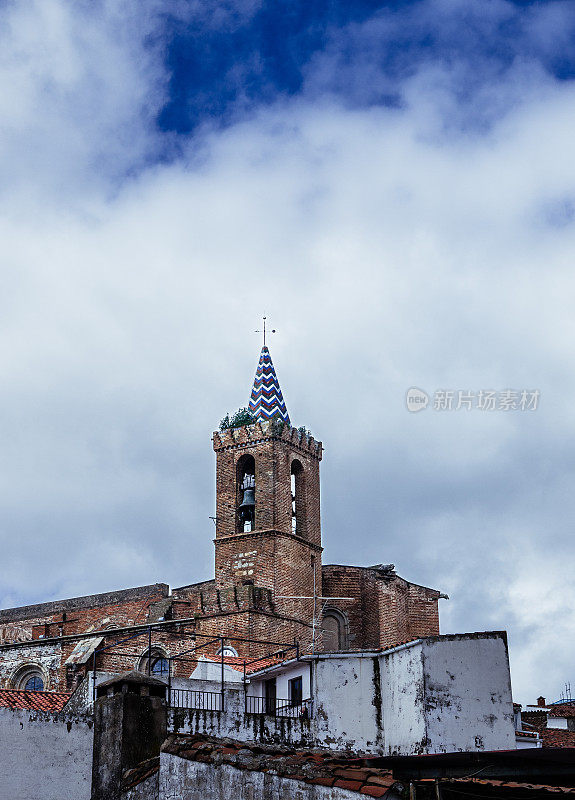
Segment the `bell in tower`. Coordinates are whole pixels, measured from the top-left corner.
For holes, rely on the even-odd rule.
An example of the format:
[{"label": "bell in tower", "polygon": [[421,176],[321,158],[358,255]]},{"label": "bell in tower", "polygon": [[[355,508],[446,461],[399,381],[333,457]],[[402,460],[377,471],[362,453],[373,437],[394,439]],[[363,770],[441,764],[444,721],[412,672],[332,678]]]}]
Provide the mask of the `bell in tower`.
[{"label": "bell in tower", "polygon": [[[320,464],[323,446],[305,429],[292,426],[268,348],[264,346],[261,351],[249,404],[250,420],[238,425],[223,426],[213,434],[213,444],[216,455],[216,589],[226,589],[249,578],[259,588],[272,590],[288,612],[311,619],[313,608],[305,599],[314,596],[314,582],[321,581]],[[280,595],[298,597],[298,601],[283,600]]]},{"label": "bell in tower", "polygon": [[255,462],[252,456],[247,456],[243,461],[241,469],[240,480],[239,484],[241,497],[241,501],[238,507],[238,526],[240,532],[249,532],[255,529]]}]

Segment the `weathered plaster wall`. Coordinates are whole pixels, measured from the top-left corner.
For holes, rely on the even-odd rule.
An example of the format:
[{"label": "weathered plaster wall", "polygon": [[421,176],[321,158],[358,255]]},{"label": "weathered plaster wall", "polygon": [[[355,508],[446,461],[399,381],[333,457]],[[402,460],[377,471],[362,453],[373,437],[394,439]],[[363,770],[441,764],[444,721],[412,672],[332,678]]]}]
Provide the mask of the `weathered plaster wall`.
[{"label": "weathered plaster wall", "polygon": [[122,794],[122,800],[159,800],[159,774],[157,771],[156,774],[145,780],[136,786]]},{"label": "weathered plaster wall", "polygon": [[14,676],[19,670],[27,665],[40,667],[45,679],[45,688],[50,689],[60,688],[58,678],[62,657],[61,643],[41,644],[32,644],[11,649],[7,647],[0,649],[0,687],[11,688]]},{"label": "weathered plaster wall", "polygon": [[382,741],[381,714],[380,676],[377,657],[362,657],[358,656],[349,657],[343,656],[325,656],[313,662],[313,675],[312,679],[315,695],[312,726],[316,740],[320,743],[334,749],[350,749],[380,752]]},{"label": "weathered plaster wall", "polygon": [[515,740],[509,667],[505,635],[500,632],[475,634],[461,634],[428,638],[405,646],[381,656],[382,694],[386,754],[402,754],[511,749],[515,748]]},{"label": "weathered plaster wall", "polygon": [[0,797],[4,800],[89,800],[91,791],[93,728],[91,718],[80,714],[55,714],[0,708]]},{"label": "weathered plaster wall", "polygon": [[422,651],[420,645],[413,645],[379,658],[381,678],[382,714],[382,721],[385,737],[385,746],[383,751],[386,755],[399,754],[412,754],[425,752],[426,740],[426,724],[424,708],[425,687],[423,678]]},{"label": "weathered plaster wall", "polygon": [[439,639],[425,639],[422,644],[424,685],[425,689],[424,703],[427,733],[427,752],[441,752],[507,749],[515,748],[515,735],[506,634],[494,632],[479,634],[444,636]]},{"label": "weathered plaster wall", "polygon": [[221,738],[228,737],[243,741],[253,741],[274,744],[282,743],[297,746],[310,746],[313,742],[310,720],[267,717],[245,713],[244,690],[227,687],[225,697],[225,713],[190,709],[175,709],[168,712],[168,730],[177,733],[203,733]]},{"label": "weathered plaster wall", "polygon": [[262,772],[237,769],[228,765],[216,766],[183,759],[163,752],[161,758],[159,796],[160,800],[226,800],[236,800],[357,800],[359,794],[346,789],[305,784],[298,781]]}]

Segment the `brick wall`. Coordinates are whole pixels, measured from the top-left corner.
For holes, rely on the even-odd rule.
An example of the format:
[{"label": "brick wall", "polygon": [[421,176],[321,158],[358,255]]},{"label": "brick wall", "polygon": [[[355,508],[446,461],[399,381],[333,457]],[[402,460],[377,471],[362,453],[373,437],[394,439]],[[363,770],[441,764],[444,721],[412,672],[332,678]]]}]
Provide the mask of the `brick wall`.
[{"label": "brick wall", "polygon": [[393,570],[339,565],[325,565],[322,570],[323,580],[322,594],[326,597],[353,597],[353,602],[332,600],[327,603],[325,610],[338,609],[347,621],[348,633],[347,648],[352,649],[390,647],[415,638],[439,634],[438,591],[413,584],[399,577]]},{"label": "brick wall", "polygon": [[[154,584],[149,586],[47,603],[0,611],[0,620],[3,625],[4,637],[0,644],[0,686],[9,688],[19,667],[37,665],[41,668],[47,689],[70,689],[71,672],[64,663],[78,642],[74,635],[110,628],[118,628],[145,623],[150,605],[165,597],[169,591],[167,584]],[[28,644],[12,644],[7,637],[14,636],[14,643],[24,637],[30,640]]]},{"label": "brick wall", "polygon": [[254,531],[271,530],[292,533],[291,465],[294,460],[299,461],[303,469],[304,498],[300,496],[298,530],[302,538],[317,546],[321,546],[319,468],[322,453],[322,445],[311,437],[302,436],[297,430],[286,425],[279,430],[275,423],[261,421],[253,425],[213,433],[213,446],[217,456],[216,475],[216,513],[217,517],[216,538],[238,533],[236,510],[241,500],[237,479],[237,463],[242,456],[249,454],[255,458],[256,479],[255,496],[256,505]]}]

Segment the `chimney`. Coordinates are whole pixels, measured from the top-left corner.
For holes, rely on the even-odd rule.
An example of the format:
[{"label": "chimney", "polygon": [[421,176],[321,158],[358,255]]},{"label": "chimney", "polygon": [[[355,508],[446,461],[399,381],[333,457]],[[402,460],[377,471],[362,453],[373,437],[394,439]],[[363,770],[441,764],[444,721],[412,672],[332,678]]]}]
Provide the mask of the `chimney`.
[{"label": "chimney", "polygon": [[167,721],[166,684],[162,681],[133,670],[97,686],[97,699],[95,703],[92,787],[92,800],[120,800],[122,776],[125,770],[135,767],[140,762],[159,755],[161,745],[166,737]]},{"label": "chimney", "polygon": [[538,707],[545,707],[546,705],[545,697],[541,696],[537,698],[537,703]]}]

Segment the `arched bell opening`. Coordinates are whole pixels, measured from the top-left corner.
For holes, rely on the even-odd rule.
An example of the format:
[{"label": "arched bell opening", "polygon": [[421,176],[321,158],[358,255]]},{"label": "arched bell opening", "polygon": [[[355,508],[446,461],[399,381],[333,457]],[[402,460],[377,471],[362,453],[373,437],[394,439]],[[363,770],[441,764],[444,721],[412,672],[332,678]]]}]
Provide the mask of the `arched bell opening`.
[{"label": "arched bell opening", "polygon": [[292,503],[291,532],[303,538],[307,537],[306,522],[305,472],[300,460],[294,459],[291,465],[291,493]]},{"label": "arched bell opening", "polygon": [[239,459],[237,465],[237,521],[236,526],[237,532],[248,532],[255,529],[255,460],[252,455],[246,454]]}]

